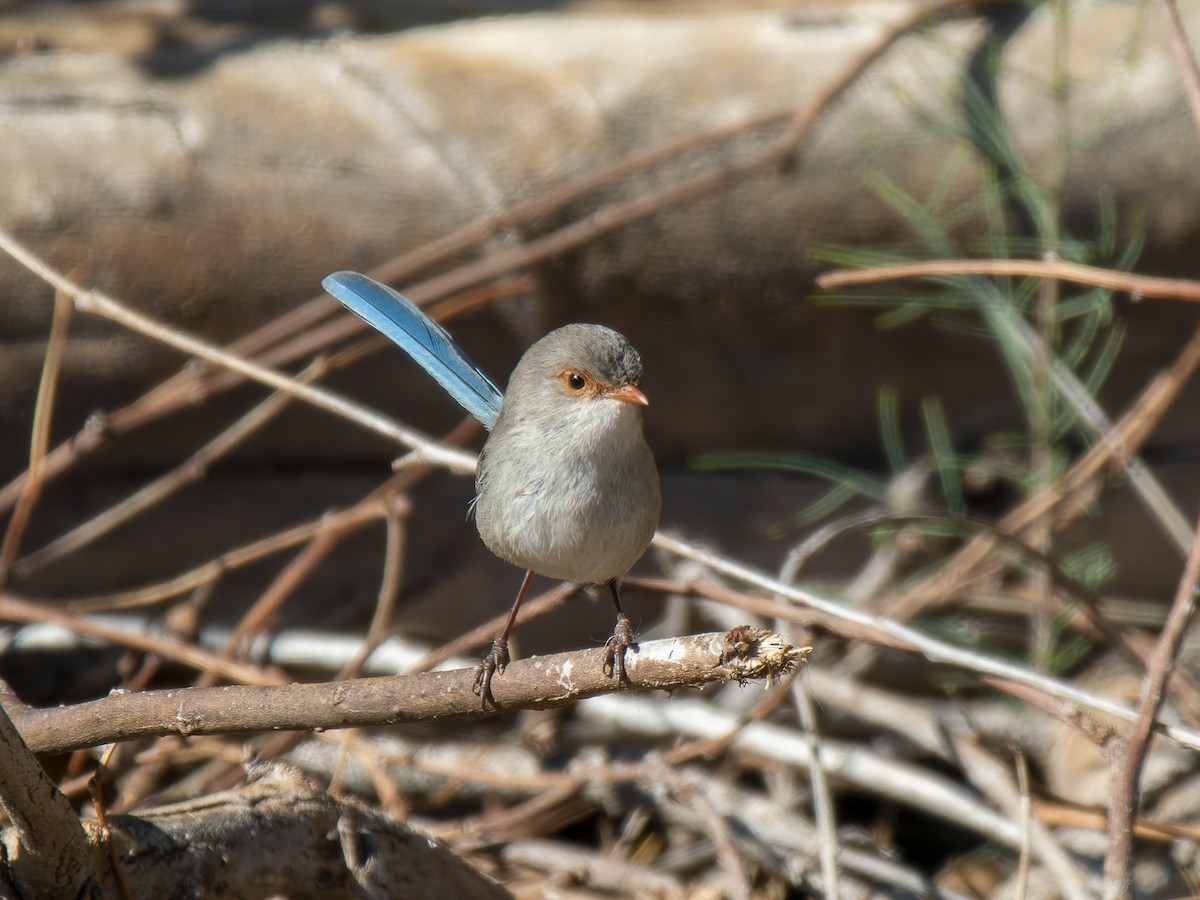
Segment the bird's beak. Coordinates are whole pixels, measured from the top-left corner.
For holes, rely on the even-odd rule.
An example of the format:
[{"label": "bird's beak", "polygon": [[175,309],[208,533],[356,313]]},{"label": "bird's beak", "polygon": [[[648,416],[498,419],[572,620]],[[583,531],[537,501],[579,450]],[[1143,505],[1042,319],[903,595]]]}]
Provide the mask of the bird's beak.
[{"label": "bird's beak", "polygon": [[645,406],[649,406],[649,400],[641,389],[634,385],[624,385],[609,392],[608,396],[619,401]]}]

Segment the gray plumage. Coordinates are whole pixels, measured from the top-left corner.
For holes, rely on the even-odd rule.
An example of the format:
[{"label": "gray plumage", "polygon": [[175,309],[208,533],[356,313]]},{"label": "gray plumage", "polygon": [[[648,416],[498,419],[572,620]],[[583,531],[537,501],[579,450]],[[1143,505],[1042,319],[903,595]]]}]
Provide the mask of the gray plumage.
[{"label": "gray plumage", "polygon": [[491,431],[478,461],[475,509],[478,532],[492,553],[528,571],[505,623],[477,670],[474,688],[485,708],[496,707],[491,681],[510,661],[508,641],[533,573],[581,583],[608,584],[618,619],[607,648],[604,670],[619,681],[626,681],[625,652],[636,644],[633,626],[621,607],[617,581],[646,550],[657,525],[661,503],[656,466],[644,438],[638,408],[649,402],[638,386],[642,373],[640,357],[623,336],[601,325],[563,326],[535,343],[518,362],[504,396],[456,345],[448,334],[395,289],[355,272],[337,272],[324,279],[323,286],[346,307],[401,346],[466,409]]},{"label": "gray plumage", "polygon": [[529,348],[513,371],[498,419],[481,453],[477,477],[476,521],[480,537],[493,553],[513,564],[550,577],[584,583],[604,584],[624,574],[645,551],[657,526],[660,508],[659,482],[653,457],[644,439],[639,406],[647,401],[637,388],[642,372],[640,356],[622,335],[601,325],[577,324],[554,330]]}]

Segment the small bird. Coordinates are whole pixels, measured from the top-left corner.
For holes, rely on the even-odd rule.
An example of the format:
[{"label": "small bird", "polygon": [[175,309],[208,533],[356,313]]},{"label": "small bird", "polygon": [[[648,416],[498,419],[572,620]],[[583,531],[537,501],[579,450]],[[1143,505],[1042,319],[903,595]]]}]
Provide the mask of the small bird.
[{"label": "small bird", "polygon": [[624,654],[636,642],[632,624],[622,609],[617,582],[646,550],[657,526],[661,502],[656,464],[643,436],[640,407],[650,405],[639,385],[643,370],[639,354],[620,333],[598,324],[571,324],[552,331],[532,345],[519,360],[504,394],[468,359],[445,331],[397,291],[356,272],[337,272],[322,280],[323,287],[346,307],[410,354],[441,386],[490,431],[479,457],[473,506],[478,531],[485,545],[497,556],[527,571],[503,629],[476,671],[475,690],[485,707],[496,705],[491,688],[493,674],[502,673],[509,661],[508,639],[534,573],[582,584],[608,585],[618,619],[608,646],[605,673],[625,680]]}]

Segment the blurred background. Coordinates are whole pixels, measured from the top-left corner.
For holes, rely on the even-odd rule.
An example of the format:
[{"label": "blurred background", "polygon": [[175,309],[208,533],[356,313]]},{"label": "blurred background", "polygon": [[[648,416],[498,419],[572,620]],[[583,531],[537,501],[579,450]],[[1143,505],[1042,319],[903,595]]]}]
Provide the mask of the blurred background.
[{"label": "blurred background", "polygon": [[[769,572],[788,566],[803,585],[886,615],[889,600],[1076,462],[1190,342],[1194,303],[1023,277],[944,276],[822,291],[815,277],[835,269],[958,258],[1061,260],[1183,280],[1200,276],[1200,180],[1196,136],[1164,20],[1147,4],[949,5],[920,17],[913,3],[554,2],[0,2],[0,228],[70,278],[160,322],[295,374],[321,358],[320,383],[436,438],[459,426],[462,411],[402,353],[367,334],[318,287],[328,272],[353,268],[387,281],[436,312],[471,357],[501,386],[524,347],[566,321],[603,322],[627,335],[645,360],[646,430],[664,481],[662,529]],[[402,577],[392,627],[432,646],[506,610],[521,575],[487,554],[466,517],[472,480],[439,471],[384,485],[402,448],[328,413],[217,372],[119,323],[77,312],[66,328],[37,492],[26,486],[54,310],[54,290],[5,253],[0,259],[0,507],[10,524],[0,563],[7,589],[57,608],[150,617],[186,608],[192,628],[233,627],[329,519],[380,491],[406,498]],[[1072,626],[1066,613],[1084,595],[1119,626],[1156,630],[1176,587],[1199,503],[1200,387],[1185,383],[1137,450],[1155,490],[1111,466],[1062,507],[1009,536],[1026,549],[931,607],[922,626],[947,639],[1072,679],[1106,657],[1105,642]],[[304,567],[270,627],[363,635],[379,599],[386,515],[365,514]],[[75,660],[6,653],[0,671],[29,703],[81,701],[119,682],[116,657],[81,674]],[[599,643],[610,629],[604,597],[574,602],[518,631],[519,655]],[[729,614],[634,582],[626,605],[646,636],[730,626]],[[945,697],[943,676],[912,654],[878,653],[857,671],[866,681]],[[681,579],[688,569],[652,550],[634,575]],[[851,648],[831,638],[813,657],[834,664]],[[1187,27],[1200,28],[1200,4],[1178,4]],[[460,430],[455,438],[477,450],[483,434]],[[852,820],[873,817],[846,799]]]}]

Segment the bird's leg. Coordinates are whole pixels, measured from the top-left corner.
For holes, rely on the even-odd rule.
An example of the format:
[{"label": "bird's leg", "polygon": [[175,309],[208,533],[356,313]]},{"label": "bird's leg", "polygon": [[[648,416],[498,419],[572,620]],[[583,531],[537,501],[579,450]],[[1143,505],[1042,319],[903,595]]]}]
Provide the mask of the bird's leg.
[{"label": "bird's leg", "polygon": [[626,673],[624,657],[627,649],[637,647],[636,637],[630,620],[623,611],[620,600],[617,582],[615,578],[608,583],[617,613],[617,621],[613,633],[607,642],[607,653],[604,668],[605,674],[616,678],[618,682],[629,680]]},{"label": "bird's leg", "polygon": [[503,672],[510,660],[508,645],[508,639],[515,625],[517,614],[525,596],[534,573],[530,569],[525,576],[516,599],[511,609],[504,626],[475,672],[474,693],[481,697],[484,708],[495,708],[496,704],[491,689],[491,683],[494,674]]}]

